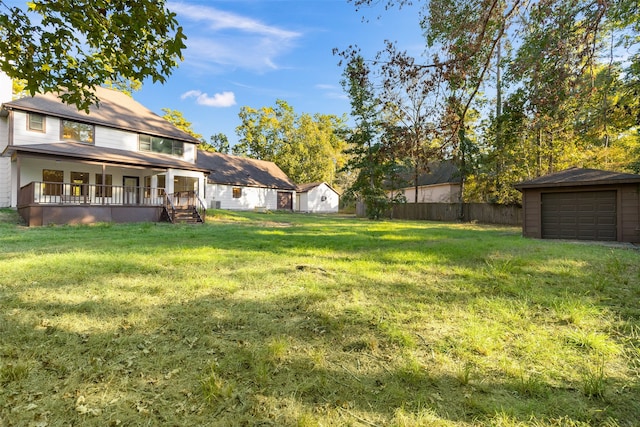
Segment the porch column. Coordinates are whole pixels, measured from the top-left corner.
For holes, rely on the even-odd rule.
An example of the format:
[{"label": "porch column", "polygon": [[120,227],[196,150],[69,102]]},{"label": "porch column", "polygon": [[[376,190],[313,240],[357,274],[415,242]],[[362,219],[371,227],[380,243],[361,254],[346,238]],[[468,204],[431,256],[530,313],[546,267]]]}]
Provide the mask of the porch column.
[{"label": "porch column", "polygon": [[20,179],[21,173],[21,157],[18,155],[16,158],[16,167],[17,173],[16,177],[17,189],[17,193],[15,194],[19,194],[19,191],[21,187],[21,177]]},{"label": "porch column", "polygon": [[18,207],[20,190],[21,184],[20,176],[21,172],[21,159],[18,153],[13,154],[15,160],[16,166],[10,166],[10,183],[15,185],[15,191],[10,191],[10,206]]},{"label": "porch column", "polygon": [[173,169],[167,169],[166,174],[165,190],[167,194],[173,194],[174,192],[174,173]]},{"label": "porch column", "polygon": [[101,183],[102,181],[102,187],[100,190],[100,194],[102,195],[102,199],[101,201],[104,206],[105,202],[106,190],[105,184],[106,186],[106,165],[102,163],[102,178]]},{"label": "porch column", "polygon": [[154,175],[151,175],[150,184],[149,194],[151,199],[155,202],[152,203],[157,203],[158,198],[158,194],[157,187],[158,187],[157,183],[158,179],[156,174],[152,174]]}]

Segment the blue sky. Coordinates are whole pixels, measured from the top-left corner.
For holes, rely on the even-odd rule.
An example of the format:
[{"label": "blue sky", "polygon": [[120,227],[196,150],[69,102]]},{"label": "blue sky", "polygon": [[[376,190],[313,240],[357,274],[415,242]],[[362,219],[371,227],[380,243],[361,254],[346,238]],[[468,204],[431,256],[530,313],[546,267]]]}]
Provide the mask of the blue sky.
[{"label": "blue sky", "polygon": [[[414,54],[420,54],[424,48],[416,7],[388,12],[381,6],[359,11],[345,0],[249,0],[215,1],[168,1],[169,10],[175,11],[188,39],[183,61],[164,85],[145,83],[142,89],[134,94],[134,98],[158,114],[162,114],[162,108],[178,109],[193,125],[193,129],[208,141],[210,136],[220,132],[226,134],[232,143],[238,140],[234,129],[240,124],[238,113],[242,105],[257,108],[274,105],[277,98],[287,101],[297,113],[317,113],[341,115],[350,111],[349,103],[340,85],[342,69],[338,65],[339,58],[332,54],[332,48],[343,49],[353,44],[361,46],[365,55],[372,58],[382,47],[385,39],[397,41],[401,47]],[[370,18],[363,23],[363,17]]]}]

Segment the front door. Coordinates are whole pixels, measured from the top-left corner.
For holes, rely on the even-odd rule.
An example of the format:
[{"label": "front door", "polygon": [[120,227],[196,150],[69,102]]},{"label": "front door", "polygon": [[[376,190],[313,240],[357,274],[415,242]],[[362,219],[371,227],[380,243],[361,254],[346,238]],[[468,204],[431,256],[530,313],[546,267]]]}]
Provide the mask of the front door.
[{"label": "front door", "polygon": [[124,194],[123,195],[123,204],[139,204],[139,178],[137,177],[124,176],[123,179]]}]

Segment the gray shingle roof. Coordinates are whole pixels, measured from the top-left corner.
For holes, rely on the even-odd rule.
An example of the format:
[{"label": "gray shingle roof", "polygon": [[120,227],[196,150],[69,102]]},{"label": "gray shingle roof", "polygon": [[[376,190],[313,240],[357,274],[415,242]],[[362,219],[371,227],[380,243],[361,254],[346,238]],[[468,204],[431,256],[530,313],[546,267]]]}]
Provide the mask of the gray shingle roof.
[{"label": "gray shingle roof", "polygon": [[[461,183],[461,176],[458,168],[452,161],[448,160],[436,161],[428,163],[428,171],[420,174],[418,178],[418,185],[423,186],[443,184],[457,184]],[[399,175],[401,185],[400,186],[405,188],[414,186],[414,172],[408,168],[405,168]],[[385,186],[391,189],[391,183],[386,181]],[[394,185],[398,185],[397,181]]]},{"label": "gray shingle roof", "polygon": [[210,171],[209,181],[221,184],[254,187],[261,187],[288,190],[295,190],[296,186],[287,176],[275,163],[271,162],[212,152],[199,151],[197,158],[197,166]]},{"label": "gray shingle roof", "polygon": [[38,94],[32,97],[27,97],[5,103],[5,108],[32,112],[119,129],[175,139],[192,143],[199,143],[200,141],[176,127],[161,117],[157,115],[127,95],[115,90],[97,87],[96,94],[100,100],[99,105],[91,105],[89,114],[78,110],[75,106],[64,104],[55,94]]},{"label": "gray shingle roof", "polygon": [[10,154],[14,152],[25,153],[36,155],[54,156],[58,158],[63,158],[79,160],[90,160],[113,164],[155,167],[166,169],[168,168],[199,171],[205,172],[207,171],[193,164],[166,154],[130,151],[96,146],[74,142],[65,142],[63,143],[20,145],[8,146],[5,150],[4,155]]},{"label": "gray shingle roof", "polygon": [[519,190],[529,188],[557,187],[568,186],[607,185],[623,184],[628,183],[640,183],[640,175],[585,168],[571,168],[566,170],[554,173],[530,180],[524,181],[517,184],[514,187]]}]

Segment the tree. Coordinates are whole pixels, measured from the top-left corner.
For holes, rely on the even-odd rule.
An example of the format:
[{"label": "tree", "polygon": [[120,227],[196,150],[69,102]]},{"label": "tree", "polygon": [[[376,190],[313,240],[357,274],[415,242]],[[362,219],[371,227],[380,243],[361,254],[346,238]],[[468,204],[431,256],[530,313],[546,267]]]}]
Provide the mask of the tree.
[{"label": "tree", "polygon": [[16,7],[8,7],[0,0],[0,69],[13,79],[22,79],[26,81],[25,90],[32,95],[39,92],[60,92],[63,101],[88,111],[89,106],[99,101],[95,95],[95,88],[109,81],[118,84],[150,78],[155,82],[164,82],[180,60],[186,38],[173,13],[166,9],[164,0],[66,0],[29,2],[27,11]]},{"label": "tree", "polygon": [[392,151],[394,158],[403,163],[411,170],[412,182],[415,188],[415,196],[414,203],[418,203],[418,181],[421,174],[427,172],[429,162],[441,159],[446,145],[438,138],[441,134],[437,128],[436,123],[444,107],[441,88],[442,76],[438,71],[422,67],[416,64],[414,59],[405,52],[399,51],[394,44],[388,42],[384,53],[379,56],[384,63],[380,71],[382,86],[379,97],[383,105],[381,121],[384,131],[387,148]]},{"label": "tree", "polygon": [[197,139],[202,139],[202,135],[195,132],[192,128],[192,123],[188,121],[184,118],[183,113],[177,110],[172,110],[168,108],[163,108],[162,111],[166,113],[163,116],[163,118],[171,123],[175,126],[180,129]]},{"label": "tree", "polygon": [[[370,63],[383,68],[399,68],[415,74],[416,70],[432,70],[443,77],[444,98],[455,101],[447,105],[436,126],[442,138],[470,175],[469,188],[473,197],[505,203],[518,203],[519,193],[512,188],[513,183],[571,166],[597,167],[611,169],[632,170],[640,163],[638,97],[640,82],[634,70],[640,69],[640,54],[633,54],[617,63],[614,59],[616,48],[632,53],[640,42],[640,11],[635,0],[604,1],[594,0],[536,0],[529,2],[521,0],[431,0],[417,3],[421,8],[420,23],[425,35],[425,54],[420,60],[398,55],[379,56]],[[480,120],[475,111],[482,111],[483,91],[494,85],[492,70],[496,70],[495,86],[497,94],[495,114]],[[387,7],[404,7],[414,3],[410,0],[350,0],[358,7],[381,4]],[[478,139],[469,132],[474,123],[484,125]],[[476,172],[468,165],[480,161]],[[506,71],[503,84],[502,68]]]},{"label": "tree", "polygon": [[115,81],[115,82],[110,79],[106,79],[102,86],[116,90],[121,92],[131,97],[133,96],[132,94],[142,88],[142,82],[138,80],[125,80]]},{"label": "tree", "polygon": [[240,141],[233,148],[233,154],[274,162],[295,182],[301,183],[323,181],[333,184],[336,174],[336,169],[340,167],[343,161],[344,140],[341,135],[345,126],[345,119],[332,115],[314,114],[296,114],[293,108],[286,101],[277,100],[275,106],[256,109],[246,106],[241,108],[239,115],[241,123],[236,129]]},{"label": "tree", "polygon": [[212,148],[212,152],[213,151],[219,152],[225,154],[229,154],[230,150],[230,146],[227,135],[220,133],[210,136],[210,143],[206,145]]},{"label": "tree", "polygon": [[[367,215],[370,219],[379,219],[386,214],[393,200],[387,196],[384,186],[385,179],[392,175],[391,170],[395,165],[395,159],[391,151],[386,149],[381,120],[381,101],[376,97],[371,77],[371,70],[357,50],[349,56],[343,75],[342,85],[350,98],[351,112],[355,125],[346,138],[348,145],[347,153],[349,157],[344,169],[356,175],[345,196],[363,201],[366,207]],[[393,142],[394,138],[389,138],[385,140]]]}]

